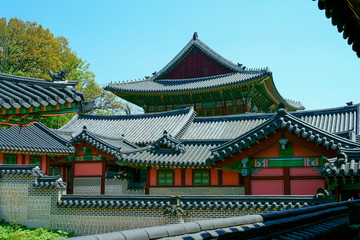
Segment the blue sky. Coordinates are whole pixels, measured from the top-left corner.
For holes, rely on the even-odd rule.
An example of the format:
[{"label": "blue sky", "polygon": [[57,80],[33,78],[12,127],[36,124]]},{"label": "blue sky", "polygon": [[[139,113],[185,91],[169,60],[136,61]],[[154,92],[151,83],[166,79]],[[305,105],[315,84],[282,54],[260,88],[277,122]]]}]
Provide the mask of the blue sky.
[{"label": "blue sky", "polygon": [[360,61],[342,36],[326,17],[324,11],[318,10],[317,1],[306,0],[302,1],[298,0],[292,1],[269,0],[247,1],[243,0],[231,1],[192,0],[172,1],[79,1],[14,1],[1,2],[0,16],[8,18],[16,17],[26,21],[35,21],[47,28],[56,36],[62,35],[68,39],[72,49],[77,51],[78,55],[89,62],[98,82],[104,86],[111,81],[122,81],[142,78],[164,67],[190,40],[196,30],[201,40],[224,57],[235,63],[239,62],[250,68],[259,68],[268,66],[272,72],[276,87],[283,97],[299,101],[308,109],[314,109],[344,106],[346,102],[360,103]]}]

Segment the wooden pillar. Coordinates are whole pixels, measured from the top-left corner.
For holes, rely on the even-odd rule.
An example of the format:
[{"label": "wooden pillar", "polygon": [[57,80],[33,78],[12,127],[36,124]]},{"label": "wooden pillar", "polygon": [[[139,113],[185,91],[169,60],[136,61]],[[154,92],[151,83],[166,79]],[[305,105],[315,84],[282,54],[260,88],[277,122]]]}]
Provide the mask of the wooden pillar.
[{"label": "wooden pillar", "polygon": [[102,166],[102,170],[101,185],[101,190],[100,194],[105,194],[105,181],[106,167],[106,163],[107,162],[103,161]]},{"label": "wooden pillar", "polygon": [[335,189],[335,196],[336,202],[339,202],[340,201],[339,192],[339,186],[336,186]]},{"label": "wooden pillar", "polygon": [[30,164],[30,155],[24,155],[24,164]]},{"label": "wooden pillar", "polygon": [[290,187],[290,182],[289,171],[289,167],[284,167],[283,170],[284,178],[283,182],[284,180],[284,195],[289,195],[291,194]]},{"label": "wooden pillar", "polygon": [[148,167],[146,170],[146,183],[145,194],[148,195],[149,195],[150,180],[150,170]]},{"label": "wooden pillar", "polygon": [[223,186],[223,170],[219,170],[218,173],[218,186],[221,187]]},{"label": "wooden pillar", "polygon": [[47,158],[44,154],[42,157],[41,155],[41,170],[46,174],[48,173],[47,168]]},{"label": "wooden pillar", "polygon": [[251,187],[250,176],[245,176],[244,178],[245,194],[246,195],[251,195]]},{"label": "wooden pillar", "polygon": [[184,187],[185,187],[185,177],[186,179],[185,174],[185,169],[181,169],[181,186]]},{"label": "wooden pillar", "polygon": [[22,165],[22,154],[17,154],[16,157],[16,164],[18,165]]},{"label": "wooden pillar", "polygon": [[0,163],[4,163],[4,153],[0,153]]}]

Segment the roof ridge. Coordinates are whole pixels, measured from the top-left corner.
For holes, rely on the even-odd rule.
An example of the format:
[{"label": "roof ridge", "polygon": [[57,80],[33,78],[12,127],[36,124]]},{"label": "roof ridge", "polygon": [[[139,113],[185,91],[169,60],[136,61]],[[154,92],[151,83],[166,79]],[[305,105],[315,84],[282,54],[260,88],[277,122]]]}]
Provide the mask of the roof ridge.
[{"label": "roof ridge", "polygon": [[[127,115],[100,115],[82,114],[78,114],[79,118],[98,119],[128,119],[145,118],[158,117],[175,115],[186,114],[192,109],[191,107],[187,107],[187,108],[180,109],[168,111],[152,113],[135,114]],[[67,124],[63,126],[63,127],[67,125]]]},{"label": "roof ridge", "polygon": [[290,114],[295,115],[303,115],[301,116],[307,115],[314,114],[312,115],[319,114],[323,114],[327,112],[331,113],[336,112],[343,112],[351,110],[358,110],[360,105],[360,102],[359,104],[355,104],[350,106],[343,106],[330,108],[322,109],[307,110],[303,110],[295,112],[291,112]]},{"label": "roof ridge", "polygon": [[53,80],[47,79],[35,78],[31,77],[21,76],[3,73],[0,73],[0,81],[10,81],[21,82],[25,84],[28,83],[32,83],[50,85],[76,85],[78,81],[74,80],[59,81],[55,82]]}]

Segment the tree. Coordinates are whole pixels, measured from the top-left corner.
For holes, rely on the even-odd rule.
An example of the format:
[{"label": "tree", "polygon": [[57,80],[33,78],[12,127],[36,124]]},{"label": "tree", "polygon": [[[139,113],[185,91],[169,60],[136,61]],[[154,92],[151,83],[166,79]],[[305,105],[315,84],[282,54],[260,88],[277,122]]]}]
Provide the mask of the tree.
[{"label": "tree", "polygon": [[[92,112],[100,114],[112,114],[118,112],[123,109],[123,103],[113,94],[104,90],[95,80],[95,74],[90,69],[90,64],[85,60],[77,56],[76,51],[72,51],[66,38],[62,36],[56,37],[51,33],[49,29],[45,29],[40,25],[35,22],[25,22],[16,18],[12,18],[8,21],[4,18],[0,18],[0,72],[5,73],[23,76],[48,79],[49,78],[48,71],[50,70],[56,73],[62,70],[67,72],[66,79],[71,80],[80,80],[76,87],[80,91],[84,93],[85,101],[95,101],[95,107]],[[69,120],[69,116],[58,116],[54,117],[44,117],[42,121],[44,124],[52,128],[59,128]]]}]

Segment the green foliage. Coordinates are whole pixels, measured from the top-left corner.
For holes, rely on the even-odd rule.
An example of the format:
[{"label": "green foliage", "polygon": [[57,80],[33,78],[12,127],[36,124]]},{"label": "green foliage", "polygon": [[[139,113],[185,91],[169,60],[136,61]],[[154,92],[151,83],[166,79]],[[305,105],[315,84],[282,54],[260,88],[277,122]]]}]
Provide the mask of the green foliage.
[{"label": "green foliage", "polygon": [[[91,113],[106,114],[113,114],[118,112],[124,108],[122,102],[113,94],[106,91],[95,82],[95,74],[90,69],[90,64],[85,60],[77,56],[76,51],[72,51],[66,38],[62,36],[56,37],[51,33],[49,29],[45,29],[40,25],[35,22],[25,22],[16,18],[11,18],[8,22],[6,18],[0,18],[0,72],[10,74],[31,77],[49,79],[48,71],[50,70],[57,73],[64,69],[67,73],[66,80],[78,80],[77,89],[83,92],[85,101],[95,101],[95,107]],[[42,122],[50,128],[59,128],[72,118],[65,116],[57,116],[55,117],[44,117]]]},{"label": "green foliage", "polygon": [[19,225],[18,224],[18,228],[15,232],[11,225],[3,220],[1,220],[0,225],[0,239],[9,240],[47,240],[68,238],[73,236],[73,233],[67,233],[60,230],[55,230],[40,228],[34,229],[36,228],[29,228],[25,226]]}]

